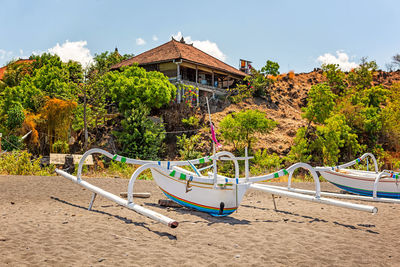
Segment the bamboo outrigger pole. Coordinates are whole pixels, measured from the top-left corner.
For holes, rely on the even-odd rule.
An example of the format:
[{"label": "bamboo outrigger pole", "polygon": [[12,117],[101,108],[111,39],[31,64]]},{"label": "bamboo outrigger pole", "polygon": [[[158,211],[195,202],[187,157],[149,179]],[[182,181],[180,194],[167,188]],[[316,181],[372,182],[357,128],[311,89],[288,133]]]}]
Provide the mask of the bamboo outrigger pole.
[{"label": "bamboo outrigger pole", "polygon": [[[154,220],[162,223],[172,228],[176,228],[180,224],[176,221],[163,215],[156,212],[143,207],[130,201],[124,199],[104,190],[89,183],[85,181],[67,173],[61,170],[56,169],[56,173],[61,175],[77,184],[78,184],[94,193],[102,196],[118,204],[134,211],[138,213]],[[92,206],[94,201],[95,195],[93,195],[90,207]]]}]

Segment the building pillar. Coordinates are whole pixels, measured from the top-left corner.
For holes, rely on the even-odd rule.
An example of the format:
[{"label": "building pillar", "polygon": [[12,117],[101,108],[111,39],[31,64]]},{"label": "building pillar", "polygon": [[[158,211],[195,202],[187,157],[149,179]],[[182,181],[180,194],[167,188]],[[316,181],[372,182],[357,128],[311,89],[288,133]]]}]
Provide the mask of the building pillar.
[{"label": "building pillar", "polygon": [[180,69],[180,63],[175,62],[177,66],[177,102],[178,104],[181,103],[182,93],[181,95],[182,89],[180,87],[181,80]]},{"label": "building pillar", "polygon": [[196,75],[195,80],[197,86],[198,84],[198,67],[196,64]]},{"label": "building pillar", "polygon": [[177,65],[177,80],[180,81],[181,80],[180,67],[180,63],[176,63]]}]

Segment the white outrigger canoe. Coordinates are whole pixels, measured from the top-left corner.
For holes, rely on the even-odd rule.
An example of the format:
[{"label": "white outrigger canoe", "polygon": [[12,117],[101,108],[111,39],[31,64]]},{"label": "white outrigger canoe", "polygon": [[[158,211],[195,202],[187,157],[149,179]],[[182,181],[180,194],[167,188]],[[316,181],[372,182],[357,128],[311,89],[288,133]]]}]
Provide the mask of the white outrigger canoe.
[{"label": "white outrigger canoe", "polygon": [[[78,167],[77,176],[73,176],[61,170],[55,170],[58,174],[94,192],[88,209],[91,208],[97,194],[107,198],[116,203],[152,219],[174,228],[178,226],[178,222],[161,214],[138,205],[133,202],[133,192],[135,179],[146,169],[150,169],[155,181],[163,193],[172,200],[186,207],[207,213],[213,216],[226,216],[237,210],[247,190],[252,189],[276,195],[284,196],[313,202],[373,213],[377,213],[377,208],[373,206],[352,203],[321,197],[320,183],[317,173],[310,165],[303,163],[297,163],[287,168],[266,175],[249,177],[249,165],[246,148],[246,157],[237,158],[229,152],[219,152],[207,157],[188,161],[149,161],[132,159],[112,154],[100,149],[91,149],[83,155]],[[128,185],[127,199],[121,198],[111,193],[90,184],[82,179],[82,169],[85,158],[94,153],[100,153],[114,160],[131,164],[141,165],[132,175]],[[299,168],[308,169],[315,181],[315,190],[311,195],[301,192],[293,192],[280,188],[257,183],[287,175],[291,178],[294,171]],[[232,160],[235,166],[235,178],[230,178],[217,174],[217,160]],[[245,160],[245,177],[240,179],[238,160]],[[211,165],[198,169],[194,165],[212,163]],[[209,168],[214,170],[206,175],[200,173]],[[193,171],[186,170],[181,166],[190,166]]]},{"label": "white outrigger canoe", "polygon": [[[315,169],[320,172],[325,179],[336,186],[351,193],[375,198],[385,198],[400,199],[400,189],[399,174],[392,171],[386,170],[379,172],[378,169],[378,165],[376,159],[373,154],[367,153],[352,161],[345,164],[333,167],[316,167]],[[374,165],[375,171],[367,171],[352,169],[348,168],[366,159],[368,160],[368,156],[372,158]]]}]

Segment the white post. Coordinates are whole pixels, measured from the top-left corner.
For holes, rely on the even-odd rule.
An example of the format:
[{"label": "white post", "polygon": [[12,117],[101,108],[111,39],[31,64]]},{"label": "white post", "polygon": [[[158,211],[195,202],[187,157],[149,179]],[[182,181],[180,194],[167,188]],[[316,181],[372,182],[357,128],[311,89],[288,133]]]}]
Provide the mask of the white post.
[{"label": "white post", "polygon": [[374,199],[377,198],[378,184],[380,179],[381,179],[383,175],[388,174],[386,173],[383,171],[384,172],[379,173],[376,178],[373,186],[373,197]]},{"label": "white post", "polygon": [[246,145],[245,150],[245,174],[246,182],[249,182],[249,163],[248,152],[248,148]]}]

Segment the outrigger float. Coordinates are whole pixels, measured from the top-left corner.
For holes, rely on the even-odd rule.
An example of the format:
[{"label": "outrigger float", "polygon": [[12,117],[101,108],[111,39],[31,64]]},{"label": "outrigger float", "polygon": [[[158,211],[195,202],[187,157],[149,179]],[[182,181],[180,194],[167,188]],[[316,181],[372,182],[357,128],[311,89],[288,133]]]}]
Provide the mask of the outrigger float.
[{"label": "outrigger float", "polygon": [[[370,153],[366,153],[354,160],[344,164],[336,166],[324,167],[314,167],[315,171],[319,172],[327,181],[350,194],[326,192],[320,192],[321,196],[338,198],[373,202],[392,203],[400,203],[400,181],[399,183],[400,173],[388,170],[379,171],[377,161],[374,155]],[[293,188],[291,182],[292,175],[289,175],[288,183],[287,187],[283,187],[268,185],[268,187],[286,191],[312,195],[315,194],[316,191]],[[366,160],[367,166],[367,171],[354,169],[350,169],[348,168],[362,162],[364,160]],[[372,159],[375,171],[369,171],[369,163],[368,158]]]},{"label": "outrigger float", "polygon": [[[84,187],[93,192],[92,198],[89,205],[90,210],[97,194],[117,203],[140,214],[174,228],[178,226],[178,222],[161,214],[134,203],[133,199],[134,183],[137,177],[146,169],[150,169],[155,181],[164,194],[170,199],[186,207],[208,213],[213,216],[225,216],[231,214],[238,209],[245,193],[249,189],[257,190],[276,195],[357,210],[376,214],[377,208],[373,206],[351,203],[322,197],[318,175],[314,168],[305,163],[297,163],[287,168],[266,175],[249,177],[249,158],[245,150],[246,157],[235,157],[232,153],[224,151],[216,153],[214,144],[214,155],[189,161],[151,161],[132,159],[113,154],[101,149],[92,149],[83,154],[78,166],[77,176],[70,175],[64,171],[56,169],[56,173]],[[127,199],[124,199],[82,180],[82,169],[85,160],[90,154],[99,153],[117,161],[141,166],[131,175],[127,191]],[[293,192],[284,187],[280,188],[257,183],[288,175],[290,181],[294,171],[301,168],[309,171],[314,179],[315,189],[312,194],[301,192]],[[235,178],[230,178],[217,174],[217,160],[224,160],[233,161],[235,168]],[[240,179],[238,160],[245,160],[245,177]],[[210,165],[197,169],[196,165],[210,163]],[[213,169],[206,175],[200,174],[207,169]],[[190,166],[193,171],[186,170],[181,166]]]}]

